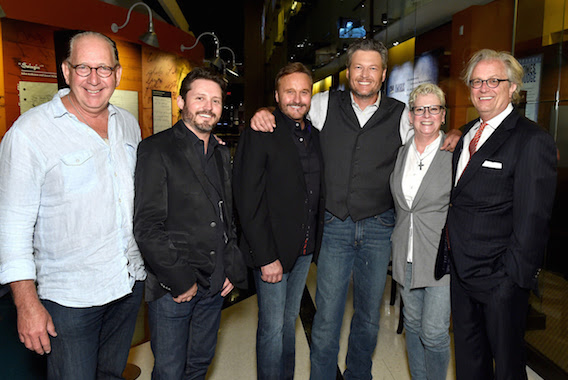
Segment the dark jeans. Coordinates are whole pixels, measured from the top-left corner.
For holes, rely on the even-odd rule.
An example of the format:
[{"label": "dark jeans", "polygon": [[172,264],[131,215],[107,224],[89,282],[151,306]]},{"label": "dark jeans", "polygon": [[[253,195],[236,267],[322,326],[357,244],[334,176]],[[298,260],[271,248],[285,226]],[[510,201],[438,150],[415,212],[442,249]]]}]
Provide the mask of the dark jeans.
[{"label": "dark jeans", "polygon": [[283,275],[282,281],[275,283],[269,283],[262,281],[259,268],[254,270],[254,277],[256,286],[259,309],[256,349],[257,357],[257,376],[259,380],[293,380],[295,364],[295,328],[308,272],[313,254],[305,256],[299,256],[291,271]]},{"label": "dark jeans", "polygon": [[346,362],[347,367],[344,375],[346,379],[371,379],[372,355],[376,346],[379,328],[380,305],[384,289],[391,252],[390,238],[395,221],[393,209],[379,215],[354,222],[348,217],[344,222],[326,211],[322,245],[317,265],[316,312],[313,325],[311,355],[311,380],[326,380],[335,379],[336,373],[340,334],[349,283],[353,273],[353,303],[354,313],[351,324]]},{"label": "dark jeans", "polygon": [[223,301],[223,297],[218,293],[210,297],[203,297],[207,290],[199,287],[196,295],[188,302],[177,304],[169,293],[156,300],[149,302],[149,323],[151,335],[151,345],[155,360],[152,379],[157,380],[205,379],[209,365],[214,357]]},{"label": "dark jeans", "polygon": [[58,336],[51,338],[52,352],[47,356],[48,370],[48,380],[85,380],[122,379],[122,374],[126,365],[136,321],[138,311],[142,300],[144,286],[143,282],[137,281],[131,294],[105,305],[85,308],[72,308],[63,306],[49,300],[42,300],[43,304],[52,317]]}]

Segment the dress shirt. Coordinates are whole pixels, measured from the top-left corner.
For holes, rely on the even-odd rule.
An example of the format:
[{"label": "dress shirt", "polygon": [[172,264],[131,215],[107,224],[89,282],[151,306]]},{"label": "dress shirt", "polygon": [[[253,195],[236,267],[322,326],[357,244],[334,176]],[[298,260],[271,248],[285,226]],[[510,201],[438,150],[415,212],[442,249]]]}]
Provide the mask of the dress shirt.
[{"label": "dress shirt", "polygon": [[469,162],[470,158],[469,147],[471,141],[483,122],[487,123],[480,137],[476,147],[476,153],[480,148],[484,144],[503,121],[514,109],[511,103],[506,108],[506,109],[492,119],[485,121],[481,119],[473,126],[463,138],[463,148],[458,162],[456,176],[454,186],[457,185],[458,181]]},{"label": "dress shirt", "polygon": [[[312,98],[310,110],[308,116],[313,126],[321,131],[325,123],[327,115],[329,100],[329,91],[316,93]],[[377,110],[380,104],[382,94],[379,92],[377,100],[374,104],[367,106],[363,111],[355,101],[351,92],[350,95],[353,109],[359,122],[359,126],[362,128]],[[410,124],[408,107],[405,107],[400,120],[400,135],[402,143],[405,144],[414,134],[413,128]]]},{"label": "dress shirt", "polygon": [[102,305],[129,294],[136,280],[144,280],[146,275],[142,258],[135,242],[132,230],[134,187],[133,181],[137,146],[140,140],[140,128],[135,118],[129,113],[112,105],[108,105],[108,144],[93,130],[68,111],[60,99],[70,92],[67,88],[58,92],[51,101],[28,111],[17,120],[6,134],[0,146],[0,283],[8,283],[20,280],[37,280],[39,298],[50,300],[68,307],[86,307]]},{"label": "dress shirt", "polygon": [[[401,183],[402,191],[409,208],[411,208],[415,197],[424,177],[428,170],[439,148],[443,133],[441,130],[438,137],[431,143],[427,145],[422,154],[417,151],[414,138],[412,141],[412,148],[408,150],[407,156]],[[407,262],[413,262],[413,218],[411,213],[410,221],[409,236]],[[418,164],[423,164],[422,169]]]},{"label": "dress shirt", "polygon": [[302,130],[300,123],[293,120],[283,114],[284,119],[288,122],[287,125],[291,129],[294,142],[297,149],[301,164],[306,185],[307,195],[308,213],[306,222],[305,241],[302,251],[303,255],[314,254],[316,246],[317,212],[319,203],[321,174],[319,158],[314,146],[312,135],[312,126],[309,120],[304,119],[305,126]]},{"label": "dress shirt", "polygon": [[[204,141],[197,137],[194,132],[186,127],[186,137],[191,147],[200,158],[202,168],[209,182],[210,187],[208,191],[214,204],[218,205],[219,221],[223,225],[222,236],[219,236],[219,241],[216,252],[224,252],[226,244],[228,240],[228,226],[226,221],[223,216],[224,195],[218,168],[214,153],[219,146],[219,144],[214,136],[209,136],[207,152],[205,152]],[[215,295],[221,290],[225,279],[225,274],[223,258],[223,254],[218,254],[216,257],[215,269],[209,278],[209,288],[205,296],[207,297]]]}]

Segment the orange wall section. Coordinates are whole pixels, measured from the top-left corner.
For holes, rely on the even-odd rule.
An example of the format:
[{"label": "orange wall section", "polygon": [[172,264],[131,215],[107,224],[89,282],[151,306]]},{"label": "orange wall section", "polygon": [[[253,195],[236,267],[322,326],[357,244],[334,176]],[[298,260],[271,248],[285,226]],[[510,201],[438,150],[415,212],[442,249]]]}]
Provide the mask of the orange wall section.
[{"label": "orange wall section", "polygon": [[[120,30],[116,34],[111,31],[111,23],[117,23],[120,27],[126,20],[128,9],[103,2],[99,0],[59,0],[55,1],[39,0],[2,0],[1,6],[5,13],[7,18],[47,25],[58,28],[73,30],[89,30],[102,33],[114,39],[120,39],[135,43],[142,44],[138,37],[147,30],[149,18],[146,12],[138,13],[142,8],[138,5],[131,14],[130,21],[127,26]],[[181,52],[180,45],[191,46],[196,42],[195,36],[166,23],[153,18],[154,25],[160,46],[159,50],[169,52],[183,57],[195,64],[199,65],[203,63],[204,51],[203,45],[199,44],[194,49]]]},{"label": "orange wall section", "polygon": [[[458,128],[478,116],[471,104],[469,97],[469,89],[461,80],[461,74],[471,56],[477,51],[484,48],[512,51],[512,34],[514,14],[514,3],[508,0],[496,0],[485,5],[472,6],[455,14],[452,19],[452,47],[450,69],[450,75],[453,80],[448,91],[448,101],[454,108],[450,128]],[[461,27],[463,27],[463,34],[459,35]]]}]

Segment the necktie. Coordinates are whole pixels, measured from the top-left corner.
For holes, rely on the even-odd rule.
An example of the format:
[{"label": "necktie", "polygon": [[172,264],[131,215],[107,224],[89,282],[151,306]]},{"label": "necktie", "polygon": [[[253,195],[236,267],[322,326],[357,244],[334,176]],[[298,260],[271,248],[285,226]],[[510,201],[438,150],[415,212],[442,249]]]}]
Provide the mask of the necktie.
[{"label": "necktie", "polygon": [[467,168],[471,159],[473,155],[476,151],[479,140],[484,129],[487,124],[487,123],[483,122],[475,134],[469,145],[469,151],[470,155],[469,159],[460,176],[461,179],[461,177]]},{"label": "necktie", "polygon": [[487,124],[486,122],[483,122],[475,134],[469,145],[469,147],[470,159],[476,151],[477,145],[484,129]]}]

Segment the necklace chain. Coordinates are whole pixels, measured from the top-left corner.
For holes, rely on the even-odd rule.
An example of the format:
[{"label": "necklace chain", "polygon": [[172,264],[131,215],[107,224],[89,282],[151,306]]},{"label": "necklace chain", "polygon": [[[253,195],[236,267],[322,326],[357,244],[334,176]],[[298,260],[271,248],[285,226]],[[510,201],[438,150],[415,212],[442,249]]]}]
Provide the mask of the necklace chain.
[{"label": "necklace chain", "polygon": [[72,100],[70,95],[68,95],[68,97],[69,101],[73,108],[77,113],[78,118],[80,118],[86,125],[90,127],[89,123],[86,120],[80,113],[76,107],[75,106]]},{"label": "necklace chain", "polygon": [[431,154],[434,150],[427,152],[422,158],[415,145],[416,144],[412,144],[414,152],[416,156],[416,157],[419,161],[418,166],[420,171],[425,165],[423,164],[423,160]]}]

